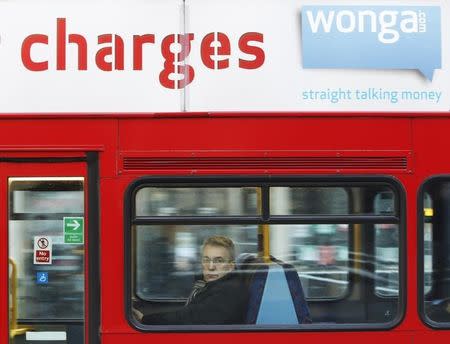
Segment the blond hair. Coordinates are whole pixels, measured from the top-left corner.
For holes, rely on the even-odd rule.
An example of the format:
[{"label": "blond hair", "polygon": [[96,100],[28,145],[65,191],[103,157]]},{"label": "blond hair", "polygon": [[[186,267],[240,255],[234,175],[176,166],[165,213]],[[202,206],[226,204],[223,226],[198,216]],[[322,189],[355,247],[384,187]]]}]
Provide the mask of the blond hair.
[{"label": "blond hair", "polygon": [[229,238],[225,236],[215,235],[217,236],[212,236],[207,238],[204,240],[202,248],[204,249],[204,247],[208,245],[211,246],[215,246],[224,247],[228,252],[233,262],[235,259],[235,246],[233,241]]}]

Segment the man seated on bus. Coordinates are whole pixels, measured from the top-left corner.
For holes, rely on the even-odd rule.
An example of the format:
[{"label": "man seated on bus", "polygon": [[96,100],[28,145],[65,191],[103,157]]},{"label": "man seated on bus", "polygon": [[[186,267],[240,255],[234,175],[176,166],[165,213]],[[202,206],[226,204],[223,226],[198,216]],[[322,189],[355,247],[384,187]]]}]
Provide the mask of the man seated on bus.
[{"label": "man seated on bus", "polygon": [[235,247],[233,241],[227,237],[223,236],[212,236],[205,240],[202,247],[202,268],[203,278],[195,282],[191,293],[183,307],[177,310],[173,311],[143,315],[134,309],[133,313],[142,323],[151,325],[164,324],[172,324],[176,325],[187,324],[237,324],[244,323],[247,308],[248,298],[247,289],[239,275],[235,271]]}]

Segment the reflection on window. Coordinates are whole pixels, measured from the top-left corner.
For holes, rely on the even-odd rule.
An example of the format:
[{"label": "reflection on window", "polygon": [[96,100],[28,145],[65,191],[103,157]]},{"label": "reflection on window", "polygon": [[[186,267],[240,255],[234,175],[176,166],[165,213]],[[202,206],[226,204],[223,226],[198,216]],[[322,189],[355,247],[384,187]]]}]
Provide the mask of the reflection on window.
[{"label": "reflection on window", "polygon": [[241,253],[257,253],[257,226],[253,225],[149,225],[145,226],[136,226],[136,295],[143,300],[162,299],[186,299],[190,293],[192,284],[197,276],[201,271],[201,245],[206,238],[215,235],[225,235],[232,239],[237,246],[237,256]]},{"label": "reflection on window", "polygon": [[[15,265],[17,269],[17,317],[19,322],[24,322],[36,320],[49,321],[65,319],[74,320],[83,320],[84,308],[84,244],[64,244],[63,217],[68,216],[82,217],[84,213],[84,182],[82,178],[9,178],[10,207],[9,216],[9,258]],[[51,238],[52,244],[52,265],[40,265],[34,264],[34,236],[43,236]],[[48,272],[48,284],[38,284],[36,280],[39,272]]]},{"label": "reflection on window", "polygon": [[432,273],[433,241],[433,232],[432,227],[433,207],[432,200],[429,194],[425,192],[424,197],[424,220],[425,218],[424,227],[424,286],[424,290],[425,294],[431,291],[432,285]]},{"label": "reflection on window", "polygon": [[[200,273],[201,246],[205,238],[215,235],[225,235],[231,238],[237,244],[238,254],[258,254],[257,239],[258,225],[216,225],[212,226],[196,225],[149,225],[147,226],[136,226],[136,293],[139,298],[149,300],[162,298],[171,299],[187,298],[196,274]],[[322,224],[306,225],[269,225],[271,236],[270,243],[272,247],[271,254],[278,259],[295,266],[302,280],[306,296],[312,298],[340,298],[346,293],[348,287],[349,263],[349,224],[334,225]],[[283,241],[288,242],[287,246],[279,244]]]},{"label": "reflection on window", "polygon": [[374,256],[376,280],[375,281],[377,294],[381,296],[394,296],[398,295],[399,289],[399,233],[398,226],[394,224],[375,224],[375,258]]},{"label": "reflection on window", "polygon": [[[368,183],[362,186],[336,182],[321,187],[318,181],[311,185],[280,186],[275,182],[255,187],[231,187],[211,188],[207,186],[179,188],[172,186],[155,188],[150,185],[139,189],[132,203],[131,234],[131,258],[135,265],[131,266],[132,276],[132,305],[143,313],[168,312],[183,306],[191,292],[194,281],[202,277],[201,260],[201,246],[204,239],[214,235],[224,235],[233,239],[237,246],[238,262],[251,256],[253,265],[285,264],[294,270],[301,282],[302,288],[310,309],[313,323],[357,324],[366,323],[390,323],[400,316],[400,249],[401,235],[399,194],[392,186],[386,183]],[[257,270],[244,268],[238,263],[238,272],[252,281]],[[380,296],[384,297],[376,311],[371,311]],[[204,208],[215,208],[206,216],[201,216]],[[281,315],[272,324],[284,324]],[[162,214],[161,209],[168,208],[177,210]],[[261,214],[265,221],[255,220],[255,214]],[[208,198],[205,194],[205,190],[213,196]],[[182,224],[179,219],[180,215],[184,216]],[[223,219],[225,214],[231,219]],[[161,215],[165,218],[152,218]]]},{"label": "reflection on window", "polygon": [[262,212],[257,204],[259,189],[250,187],[242,188],[208,188],[204,187],[200,188],[168,188],[148,187],[139,190],[136,195],[136,216],[203,216],[258,215]]},{"label": "reflection on window", "polygon": [[300,215],[304,214],[308,215],[321,214],[349,214],[349,200],[347,192],[344,188],[328,187],[330,188],[318,187],[273,187],[271,190],[271,213],[274,215],[288,215],[295,214]]},{"label": "reflection on window", "polygon": [[375,199],[372,207],[360,207],[356,205],[351,206],[350,199],[353,195],[363,195],[374,192],[370,188],[364,187],[271,187],[271,215],[336,215],[361,214],[392,215],[396,213],[395,208],[395,199],[393,191],[387,187],[381,187],[377,188]]},{"label": "reflection on window", "polygon": [[48,213],[83,213],[83,191],[14,191],[13,199],[14,199],[13,209],[14,213],[27,213],[31,214]]},{"label": "reflection on window", "polygon": [[307,298],[339,298],[344,296],[348,290],[349,264],[349,224],[297,224],[295,225],[270,225],[271,253],[276,257],[295,266],[301,279],[305,294]]}]

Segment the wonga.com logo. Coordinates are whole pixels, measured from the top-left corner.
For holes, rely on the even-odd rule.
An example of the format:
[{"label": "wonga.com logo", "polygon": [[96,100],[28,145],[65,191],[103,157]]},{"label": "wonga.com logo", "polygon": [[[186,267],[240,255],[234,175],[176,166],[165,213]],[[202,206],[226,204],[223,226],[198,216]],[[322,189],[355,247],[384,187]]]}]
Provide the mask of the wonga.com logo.
[{"label": "wonga.com logo", "polygon": [[441,31],[440,8],[436,6],[327,6],[305,6],[302,10],[303,68],[366,68],[389,69],[419,69],[428,79],[432,79],[434,69],[441,68]]}]

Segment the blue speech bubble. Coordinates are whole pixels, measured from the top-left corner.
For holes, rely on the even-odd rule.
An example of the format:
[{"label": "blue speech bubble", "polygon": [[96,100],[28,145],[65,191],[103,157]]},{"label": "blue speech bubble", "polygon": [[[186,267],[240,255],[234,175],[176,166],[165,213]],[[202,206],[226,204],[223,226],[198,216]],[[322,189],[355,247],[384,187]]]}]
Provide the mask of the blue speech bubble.
[{"label": "blue speech bubble", "polygon": [[417,69],[431,82],[434,70],[441,68],[441,12],[439,6],[303,6],[302,11],[302,51],[304,68],[342,68],[365,69]]}]

